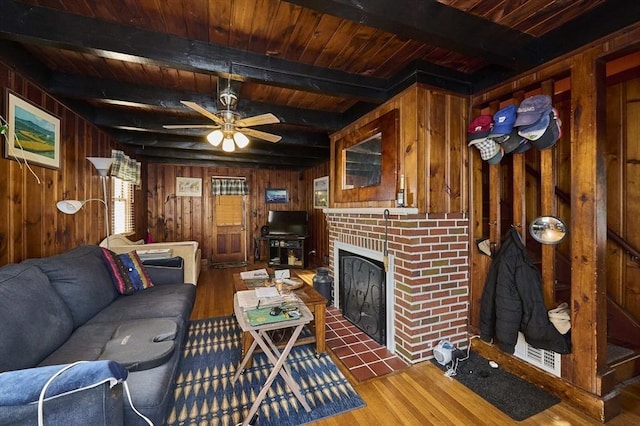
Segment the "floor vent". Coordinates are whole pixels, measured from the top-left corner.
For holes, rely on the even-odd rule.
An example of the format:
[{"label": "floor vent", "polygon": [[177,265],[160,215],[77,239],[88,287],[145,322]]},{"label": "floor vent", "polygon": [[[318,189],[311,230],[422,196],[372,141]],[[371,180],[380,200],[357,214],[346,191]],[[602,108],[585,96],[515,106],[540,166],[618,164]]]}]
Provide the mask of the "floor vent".
[{"label": "floor vent", "polygon": [[561,377],[561,355],[552,351],[535,348],[527,343],[522,333],[519,333],[514,355],[521,359],[558,377]]}]

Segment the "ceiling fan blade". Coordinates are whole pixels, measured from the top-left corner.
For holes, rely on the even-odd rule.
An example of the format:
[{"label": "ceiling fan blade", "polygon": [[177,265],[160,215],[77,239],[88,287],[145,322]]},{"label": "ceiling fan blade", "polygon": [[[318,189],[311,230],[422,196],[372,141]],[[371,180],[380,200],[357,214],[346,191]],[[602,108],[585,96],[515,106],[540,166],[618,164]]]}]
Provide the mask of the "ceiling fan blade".
[{"label": "ceiling fan blade", "polygon": [[210,119],[220,125],[224,125],[224,120],[211,112],[202,107],[198,104],[194,102],[188,101],[179,101],[184,105],[196,111]]},{"label": "ceiling fan blade", "polygon": [[220,128],[220,125],[211,124],[209,125],[163,125],[162,127],[166,129],[215,129]]},{"label": "ceiling fan blade", "polygon": [[243,128],[241,129],[237,129],[241,132],[249,136],[265,140],[271,142],[279,142],[283,137],[276,135],[253,129],[247,128]]},{"label": "ceiling fan blade", "polygon": [[270,113],[268,113],[259,115],[245,118],[235,121],[236,126],[241,127],[246,127],[259,125],[272,124],[280,123],[280,121],[275,115]]}]

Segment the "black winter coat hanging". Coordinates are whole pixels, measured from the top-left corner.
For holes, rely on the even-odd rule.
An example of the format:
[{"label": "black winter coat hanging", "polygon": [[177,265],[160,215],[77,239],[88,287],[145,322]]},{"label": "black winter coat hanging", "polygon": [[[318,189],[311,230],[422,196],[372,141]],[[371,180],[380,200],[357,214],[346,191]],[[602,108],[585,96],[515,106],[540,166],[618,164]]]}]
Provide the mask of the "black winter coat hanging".
[{"label": "black winter coat hanging", "polygon": [[513,355],[519,331],[523,333],[527,342],[535,348],[549,350],[562,354],[571,352],[570,335],[561,335],[549,320],[547,310],[543,298],[540,272],[530,260],[518,233],[512,228],[507,234],[498,252],[494,257],[483,290],[481,302],[480,321],[481,339],[490,342],[494,336],[499,349]]}]

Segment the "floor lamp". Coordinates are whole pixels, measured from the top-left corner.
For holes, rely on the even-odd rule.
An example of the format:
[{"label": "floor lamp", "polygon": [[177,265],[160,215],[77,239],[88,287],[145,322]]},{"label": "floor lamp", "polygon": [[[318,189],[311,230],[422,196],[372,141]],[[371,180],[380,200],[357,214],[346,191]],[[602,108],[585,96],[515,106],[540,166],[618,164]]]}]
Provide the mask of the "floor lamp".
[{"label": "floor lamp", "polygon": [[87,202],[94,201],[98,201],[104,204],[105,214],[105,221],[107,248],[109,248],[110,224],[109,209],[107,199],[106,182],[109,169],[114,160],[113,158],[101,157],[86,157],[93,165],[99,173],[102,184],[103,199],[94,198],[81,201],[79,200],[65,200],[59,201],[56,205],[59,211],[66,214],[76,214]]}]

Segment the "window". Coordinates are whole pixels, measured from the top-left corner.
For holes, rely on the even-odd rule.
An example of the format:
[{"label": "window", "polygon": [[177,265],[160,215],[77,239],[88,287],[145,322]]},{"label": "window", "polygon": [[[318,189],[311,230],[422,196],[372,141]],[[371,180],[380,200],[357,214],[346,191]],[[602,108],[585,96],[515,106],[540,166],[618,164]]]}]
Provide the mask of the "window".
[{"label": "window", "polygon": [[112,177],[112,201],[111,205],[112,213],[112,234],[129,233],[134,232],[134,184],[116,177]]}]

